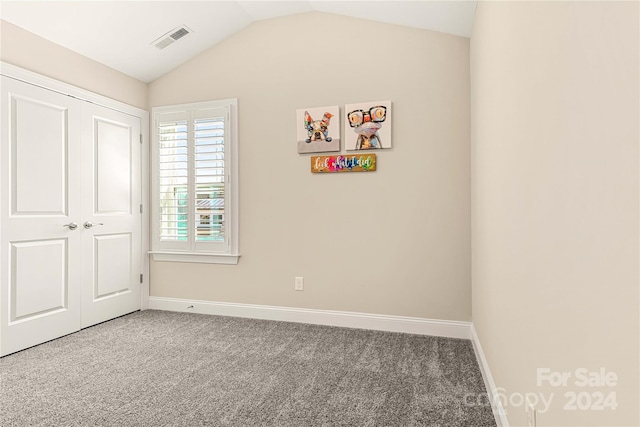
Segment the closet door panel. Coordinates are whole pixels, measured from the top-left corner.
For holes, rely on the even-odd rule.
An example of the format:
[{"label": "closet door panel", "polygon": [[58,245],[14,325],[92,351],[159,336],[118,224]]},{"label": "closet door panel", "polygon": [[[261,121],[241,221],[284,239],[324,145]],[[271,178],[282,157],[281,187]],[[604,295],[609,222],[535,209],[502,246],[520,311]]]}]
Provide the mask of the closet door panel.
[{"label": "closet door panel", "polygon": [[79,330],[80,323],[80,276],[77,266],[81,261],[80,229],[73,226],[81,221],[80,174],[80,102],[67,96],[3,76],[1,83],[2,103],[1,107],[0,220],[0,356]]},{"label": "closet door panel", "polygon": [[83,285],[82,294],[82,328],[140,309],[141,239],[141,169],[140,118],[91,104],[83,108],[83,142],[85,146],[83,153],[83,219],[85,226],[82,233],[84,262],[82,268]]},{"label": "closet door panel", "polygon": [[[13,188],[12,215],[65,215],[67,211],[68,188],[67,181],[67,155],[69,148],[68,108],[15,94],[10,99],[12,156],[11,165]],[[48,179],[36,179],[44,176]]]}]

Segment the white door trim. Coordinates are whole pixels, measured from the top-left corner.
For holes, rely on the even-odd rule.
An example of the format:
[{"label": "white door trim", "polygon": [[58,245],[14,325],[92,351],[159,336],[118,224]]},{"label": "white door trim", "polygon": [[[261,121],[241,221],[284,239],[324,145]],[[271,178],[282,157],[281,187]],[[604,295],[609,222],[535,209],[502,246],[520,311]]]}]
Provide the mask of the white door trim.
[{"label": "white door trim", "polygon": [[[147,309],[149,305],[149,258],[148,254],[149,250],[149,163],[150,159],[149,124],[149,112],[145,110],[121,102],[51,78],[2,61],[0,61],[0,75],[11,78],[85,101],[141,118],[142,145],[141,150],[141,176],[143,208],[141,228],[142,249],[140,256],[143,279],[141,286],[141,310]],[[0,316],[4,315],[0,306]]]},{"label": "white door trim", "polygon": [[121,102],[93,92],[68,84],[8,63],[0,61],[0,74],[37,86],[63,94],[72,96],[78,99],[93,103],[125,113],[136,116],[143,112],[148,118],[149,114],[148,111]]}]

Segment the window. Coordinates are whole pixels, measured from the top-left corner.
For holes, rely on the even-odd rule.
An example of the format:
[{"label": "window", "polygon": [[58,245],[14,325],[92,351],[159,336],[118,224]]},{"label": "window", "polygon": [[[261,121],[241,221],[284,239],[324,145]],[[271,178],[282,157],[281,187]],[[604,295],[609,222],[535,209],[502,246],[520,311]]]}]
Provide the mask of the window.
[{"label": "window", "polygon": [[238,260],[237,155],[237,99],[223,100],[153,108],[153,178],[152,182],[153,206],[152,218],[153,234],[152,254],[155,260],[236,264]]}]

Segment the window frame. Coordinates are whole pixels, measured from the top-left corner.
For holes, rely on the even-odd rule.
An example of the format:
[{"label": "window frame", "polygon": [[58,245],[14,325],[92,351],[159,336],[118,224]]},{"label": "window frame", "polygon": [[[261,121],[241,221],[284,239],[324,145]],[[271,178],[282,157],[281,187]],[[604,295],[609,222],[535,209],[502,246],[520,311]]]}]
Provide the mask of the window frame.
[{"label": "window frame", "polygon": [[[237,98],[152,107],[151,134],[152,138],[151,151],[151,204],[151,248],[149,252],[155,261],[164,261],[227,264],[237,264],[240,256],[238,248],[239,239],[238,212],[238,139]],[[161,206],[160,201],[160,159],[159,122],[171,118],[183,117],[187,119],[188,134],[187,139],[188,147],[193,147],[195,143],[194,128],[194,119],[206,117],[205,110],[226,110],[224,142],[224,242],[209,243],[196,240],[196,212],[197,196],[194,185],[188,185],[188,212],[195,211],[189,214],[188,236],[187,241],[161,241],[160,236]],[[187,165],[189,179],[194,179],[195,159],[191,149],[189,149]],[[209,213],[210,218],[215,214]]]}]

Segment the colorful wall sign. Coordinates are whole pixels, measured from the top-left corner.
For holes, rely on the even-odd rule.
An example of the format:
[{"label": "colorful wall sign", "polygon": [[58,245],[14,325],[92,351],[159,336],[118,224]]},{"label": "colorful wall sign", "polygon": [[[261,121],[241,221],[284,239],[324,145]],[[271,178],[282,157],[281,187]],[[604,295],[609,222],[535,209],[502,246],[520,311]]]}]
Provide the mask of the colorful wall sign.
[{"label": "colorful wall sign", "polygon": [[311,172],[314,173],[351,172],[361,172],[376,171],[376,154],[365,153],[367,154],[327,156],[311,156]]}]

